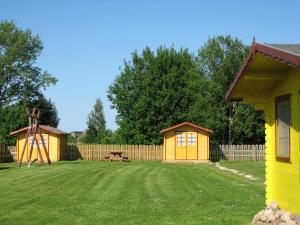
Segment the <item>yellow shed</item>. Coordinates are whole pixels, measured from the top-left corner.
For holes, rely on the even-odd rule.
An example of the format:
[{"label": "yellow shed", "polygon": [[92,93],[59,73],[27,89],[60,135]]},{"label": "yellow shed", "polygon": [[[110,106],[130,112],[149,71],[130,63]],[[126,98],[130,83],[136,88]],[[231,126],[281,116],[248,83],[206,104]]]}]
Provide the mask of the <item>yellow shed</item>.
[{"label": "yellow shed", "polygon": [[[45,144],[49,153],[49,157],[52,162],[60,160],[66,159],[67,143],[67,139],[68,133],[67,133],[56,128],[50,126],[40,125],[40,127]],[[30,127],[26,127],[10,133],[12,135],[16,136],[16,160],[19,161],[21,157],[21,155],[25,141],[27,132]],[[23,161],[28,161],[29,153],[32,137],[32,136],[28,138],[28,143],[24,152]],[[32,154],[31,160],[35,159],[40,160],[37,149],[36,143],[35,142]],[[46,161],[46,156],[44,152],[43,146],[41,141],[39,135],[37,135],[37,139],[39,143],[42,154],[43,160]]]},{"label": "yellow shed", "polygon": [[161,132],[164,136],[163,161],[205,161],[209,160],[209,137],[212,132],[210,129],[204,128],[189,122],[184,122],[168,128],[161,130]]},{"label": "yellow shed", "polygon": [[260,44],[254,42],[249,55],[232,84],[226,96],[226,99],[235,100],[242,100],[247,103],[254,105],[258,110],[263,110],[265,114],[266,152],[266,203],[268,204],[272,201],[276,201],[281,209],[300,214],[300,140],[299,136],[300,126],[300,45],[282,44]]}]

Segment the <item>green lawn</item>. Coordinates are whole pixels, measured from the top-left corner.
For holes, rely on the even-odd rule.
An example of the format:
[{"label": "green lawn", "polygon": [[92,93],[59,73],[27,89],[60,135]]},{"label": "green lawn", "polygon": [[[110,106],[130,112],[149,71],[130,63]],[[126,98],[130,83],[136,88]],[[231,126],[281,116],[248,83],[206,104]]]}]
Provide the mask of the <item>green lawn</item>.
[{"label": "green lawn", "polygon": [[[16,224],[20,225],[39,224],[67,224],[138,225],[189,225],[193,224],[202,225],[231,225],[248,224],[256,213],[264,207],[264,185],[259,181],[253,181],[218,170],[214,165],[202,164],[167,164],[155,162],[127,162],[72,161],[68,162],[60,162],[50,166],[37,166],[29,168],[25,167],[17,168],[15,163],[0,163],[0,224]],[[257,164],[244,164],[251,167]]]}]

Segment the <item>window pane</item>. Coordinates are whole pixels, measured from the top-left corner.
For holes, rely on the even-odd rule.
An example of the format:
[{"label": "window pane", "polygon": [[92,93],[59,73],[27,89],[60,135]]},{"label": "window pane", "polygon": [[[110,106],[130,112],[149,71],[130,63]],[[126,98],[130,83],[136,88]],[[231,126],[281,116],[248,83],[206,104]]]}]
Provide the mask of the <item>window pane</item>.
[{"label": "window pane", "polygon": [[186,145],[185,142],[185,133],[178,133],[177,136],[177,146],[185,146]]},{"label": "window pane", "polygon": [[196,144],[196,134],[194,133],[188,133],[188,146],[195,146]]},{"label": "window pane", "polygon": [[290,128],[290,110],[289,97],[282,99],[278,99],[276,103],[276,152],[278,157],[290,158],[289,157],[289,146],[290,136],[289,132]]}]

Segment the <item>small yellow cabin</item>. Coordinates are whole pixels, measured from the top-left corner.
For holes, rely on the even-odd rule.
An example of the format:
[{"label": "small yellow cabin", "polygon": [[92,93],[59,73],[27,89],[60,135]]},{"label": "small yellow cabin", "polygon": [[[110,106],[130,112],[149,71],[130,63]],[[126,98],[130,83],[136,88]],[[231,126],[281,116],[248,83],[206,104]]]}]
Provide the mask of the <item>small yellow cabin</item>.
[{"label": "small yellow cabin", "polygon": [[268,204],[272,201],[278,202],[280,208],[290,212],[300,214],[300,111],[300,45],[290,44],[260,44],[254,42],[250,51],[250,53],[233,82],[226,96],[227,100],[241,100],[247,103],[254,105],[256,109],[265,111],[265,133],[266,142],[265,146],[266,152],[266,203]]},{"label": "small yellow cabin", "polygon": [[[40,125],[40,127],[45,144],[49,153],[49,157],[52,162],[65,159],[66,155],[67,147],[67,139],[68,133],[62,131],[56,128],[50,127],[51,126]],[[28,132],[29,127],[26,127],[10,133],[11,135],[16,136],[16,160],[19,161],[21,157],[21,155],[26,138],[27,130]],[[22,161],[28,161],[29,154],[31,142],[33,137],[31,136],[28,140]],[[40,160],[37,149],[36,142],[33,148],[32,155],[30,161],[35,159]],[[37,139],[41,150],[42,156],[44,161],[46,161],[46,156],[43,147],[42,142],[40,139],[39,135],[37,135]]]},{"label": "small yellow cabin", "polygon": [[185,123],[178,124],[174,126],[161,130],[161,132],[164,136],[163,160],[166,161],[205,161],[209,160],[209,137],[212,132],[210,129],[204,128],[189,122],[183,122]]}]

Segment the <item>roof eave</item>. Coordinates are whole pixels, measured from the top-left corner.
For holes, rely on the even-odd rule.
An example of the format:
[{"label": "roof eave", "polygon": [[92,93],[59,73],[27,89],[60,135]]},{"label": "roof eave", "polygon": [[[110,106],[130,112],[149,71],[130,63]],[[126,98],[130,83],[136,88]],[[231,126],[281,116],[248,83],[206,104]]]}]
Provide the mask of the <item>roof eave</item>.
[{"label": "roof eave", "polygon": [[191,126],[195,128],[209,133],[213,133],[213,131],[207,128],[205,128],[201,127],[189,122],[185,122],[178,124],[168,128],[163,129],[159,132],[163,134],[164,133],[175,129],[186,125]]},{"label": "roof eave", "polygon": [[243,76],[247,68],[254,58],[255,54],[258,52],[260,53],[268,56],[283,63],[287,64],[293,67],[300,68],[300,56],[294,54],[289,52],[284,51],[274,47],[261,44],[254,42],[253,43],[251,49],[251,50],[244,63],[241,67],[237,75],[232,83],[229,88],[225,96],[225,101],[232,100],[236,100],[232,97],[232,93],[236,86]]},{"label": "roof eave", "polygon": [[225,101],[232,100],[234,99],[231,99],[231,95],[236,85],[240,80],[241,79],[244,72],[247,68],[250,63],[253,59],[255,54],[255,48],[256,44],[257,43],[253,42],[250,53],[248,55],[245,61],[241,67],[233,82],[231,84],[225,96]]},{"label": "roof eave", "polygon": [[[38,126],[42,129],[40,130],[42,130],[58,135],[69,135],[69,133],[63,132],[55,132],[52,130],[47,129],[47,127],[43,125]],[[24,127],[26,128],[22,128],[18,130],[11,132],[10,133],[11,136],[16,136],[20,133],[25,132],[30,128],[28,127]]]}]

